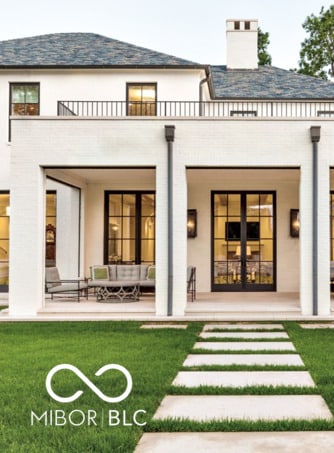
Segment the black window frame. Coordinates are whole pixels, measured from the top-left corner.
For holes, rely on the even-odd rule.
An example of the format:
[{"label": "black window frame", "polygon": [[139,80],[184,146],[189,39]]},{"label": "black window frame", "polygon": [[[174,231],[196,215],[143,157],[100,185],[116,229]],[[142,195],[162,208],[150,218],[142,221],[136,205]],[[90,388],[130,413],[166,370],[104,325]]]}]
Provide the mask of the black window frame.
[{"label": "black window frame", "polygon": [[[8,292],[9,288],[9,285],[1,284],[0,285],[0,293]],[[4,195],[8,196],[9,200],[9,208],[10,206],[10,191],[8,190],[0,190],[0,195]],[[0,238],[2,240],[8,241],[8,252],[6,253],[9,253],[10,241],[10,229],[8,238]],[[4,217],[9,219],[9,223],[10,221],[10,215],[8,214],[4,215],[1,215],[1,217]],[[8,262],[9,264],[9,261]]]},{"label": "black window frame", "polygon": [[[126,82],[126,116],[157,116],[157,94],[158,86],[157,82]],[[141,87],[148,86],[152,86],[154,90],[155,94],[155,101],[131,101],[129,98],[129,93],[130,87],[140,86]],[[141,113],[139,114],[130,113],[130,103],[135,103],[140,107]],[[148,105],[150,110],[149,114],[143,113],[144,108],[148,107]],[[151,114],[152,106],[154,109],[154,114]]]},{"label": "black window frame", "polygon": [[[211,292],[223,291],[232,292],[241,292],[245,291],[249,292],[256,291],[277,291],[277,192],[273,190],[213,190],[211,192]],[[259,240],[253,239],[257,242],[264,240],[272,240],[272,247],[273,279],[272,283],[258,283],[255,285],[246,281],[245,276],[245,271],[243,271],[243,281],[242,285],[215,283],[214,268],[217,261],[215,258],[215,240],[220,239],[215,234],[215,228],[214,224],[215,218],[220,216],[215,215],[214,201],[217,194],[236,195],[240,195],[240,222],[243,222],[244,227],[240,238],[240,246],[245,250],[248,241],[254,240],[247,237],[247,208],[247,195],[272,195],[272,205],[273,233],[272,238],[267,238],[261,235],[261,230]],[[226,217],[229,222],[229,217],[239,217],[239,215],[230,215],[228,211]],[[234,259],[227,256],[224,262],[227,263]],[[258,263],[266,262],[267,260],[258,259]],[[270,217],[266,215],[259,215],[259,218]],[[244,243],[243,248],[241,243]],[[258,217],[257,215],[253,217]]]},{"label": "black window frame", "polygon": [[[135,217],[135,235],[133,239],[135,242],[135,257],[134,262],[130,264],[138,264],[145,263],[142,259],[142,251],[141,247],[142,237],[142,226],[141,221],[143,217],[142,214],[142,207],[141,203],[143,195],[154,195],[154,219],[156,216],[156,190],[106,190],[104,196],[104,264],[118,264],[122,263],[127,264],[131,263],[123,260],[123,255],[120,260],[115,263],[109,261],[109,195],[121,195],[122,197],[125,195],[135,195],[136,216]],[[154,234],[154,245],[153,264],[155,264],[156,240],[156,234]],[[118,240],[122,241],[124,238],[121,236]],[[122,214],[118,217],[128,217]]]}]

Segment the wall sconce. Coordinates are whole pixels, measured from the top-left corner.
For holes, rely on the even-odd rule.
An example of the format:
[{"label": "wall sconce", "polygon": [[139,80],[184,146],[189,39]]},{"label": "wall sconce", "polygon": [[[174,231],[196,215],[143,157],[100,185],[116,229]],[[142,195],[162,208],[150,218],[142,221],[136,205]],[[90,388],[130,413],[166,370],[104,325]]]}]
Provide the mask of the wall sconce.
[{"label": "wall sconce", "polygon": [[299,214],[299,210],[297,209],[290,209],[290,236],[296,238],[300,237],[299,236],[300,225]]},{"label": "wall sconce", "polygon": [[189,209],[187,212],[187,237],[190,238],[195,238],[197,235],[197,210],[195,209]]}]

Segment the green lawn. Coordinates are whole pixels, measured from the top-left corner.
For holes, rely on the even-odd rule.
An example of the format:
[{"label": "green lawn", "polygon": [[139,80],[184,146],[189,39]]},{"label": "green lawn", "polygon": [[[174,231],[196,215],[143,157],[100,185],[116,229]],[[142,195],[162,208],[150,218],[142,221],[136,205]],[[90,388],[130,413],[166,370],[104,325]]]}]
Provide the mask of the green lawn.
[{"label": "green lawn", "polygon": [[[136,419],[140,424],[150,420],[194,342],[201,325],[193,323],[186,331],[172,330],[147,330],[139,329],[141,323],[131,322],[94,322],[70,323],[0,323],[0,390],[1,400],[0,423],[0,452],[16,452],[39,453],[58,452],[66,453],[111,452],[132,452],[144,428],[136,425],[129,426],[133,419],[133,414],[138,410],[146,411],[146,415],[140,411]],[[48,373],[54,366],[63,363],[67,363],[77,366],[105,395],[118,396],[125,390],[126,380],[120,372],[109,371],[99,377],[94,376],[95,372],[105,364],[114,363],[124,366],[132,375],[133,387],[131,394],[123,402],[111,404],[101,401],[76,375],[69,371],[61,371],[53,377],[53,388],[60,396],[70,396],[80,389],[84,391],[83,396],[71,403],[59,403],[51,399],[45,388],[45,380]],[[47,426],[43,423],[34,423],[31,427],[31,411],[41,416],[45,411],[65,410],[67,414],[74,410],[79,410],[87,414],[88,409],[97,413],[96,421],[98,426],[72,426],[68,423],[64,426]],[[110,409],[120,411],[121,417],[120,426],[108,426],[108,413]],[[77,411],[73,416],[73,423],[79,424],[82,420],[81,414]],[[123,410],[126,410],[126,418],[123,422]],[[118,421],[112,418],[112,424]]]},{"label": "green lawn", "polygon": [[[333,422],[264,423],[218,422],[205,424],[166,422],[153,422],[151,419],[165,393],[190,393],[188,390],[171,388],[171,383],[196,340],[204,323],[190,323],[187,330],[142,330],[138,322],[68,322],[64,323],[0,323],[0,390],[1,400],[0,423],[0,452],[47,453],[132,452],[143,431],[176,430],[227,430],[334,429]],[[334,414],[334,330],[303,330],[295,322],[286,322],[285,327],[317,385],[317,389],[305,392],[321,393]],[[102,401],[73,371],[63,370],[54,375],[52,382],[53,391],[64,397],[72,395],[79,390],[83,391],[82,397],[70,403],[60,403],[51,398],[45,389],[45,380],[48,373],[54,366],[65,363],[72,364],[82,371],[106,396],[118,396],[125,390],[126,380],[119,371],[108,371],[98,377],[94,375],[102,366],[112,363],[121,365],[129,371],[133,380],[132,393],[120,403],[109,403]],[[239,392],[245,394],[291,393],[291,390],[258,388],[254,387]],[[215,389],[215,393],[236,393],[235,389]],[[35,417],[31,422],[31,411],[40,417],[47,411],[47,424],[45,415],[39,422]],[[211,389],[194,389],[191,393],[210,393]],[[109,421],[109,410],[116,411],[120,414],[119,424],[114,411]],[[233,367],[214,367],[214,369],[233,369]],[[137,426],[133,419],[135,413],[135,420],[144,426]],[[58,413],[58,426],[55,418]]]}]

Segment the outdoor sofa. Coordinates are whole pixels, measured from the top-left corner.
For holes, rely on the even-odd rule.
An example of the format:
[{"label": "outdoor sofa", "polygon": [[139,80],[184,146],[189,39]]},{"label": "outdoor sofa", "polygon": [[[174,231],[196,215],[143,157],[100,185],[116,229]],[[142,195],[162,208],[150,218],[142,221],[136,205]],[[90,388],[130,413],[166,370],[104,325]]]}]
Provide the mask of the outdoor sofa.
[{"label": "outdoor sofa", "polygon": [[[118,264],[116,265],[97,265],[91,266],[91,277],[88,282],[89,287],[95,289],[98,300],[106,300],[113,297],[117,297],[122,300],[126,298],[138,300],[140,294],[147,291],[155,292],[155,265],[138,264],[130,265]],[[188,266],[187,271],[187,291],[191,296],[191,300],[194,301],[196,297],[196,268],[193,266]]]},{"label": "outdoor sofa", "polygon": [[133,300],[139,300],[139,296],[144,290],[154,292],[155,288],[155,266],[143,264],[117,264],[113,265],[95,265],[90,267],[91,275],[88,283],[90,288],[94,288],[96,296],[98,301],[106,301],[110,299],[118,299],[122,302],[124,299]]}]

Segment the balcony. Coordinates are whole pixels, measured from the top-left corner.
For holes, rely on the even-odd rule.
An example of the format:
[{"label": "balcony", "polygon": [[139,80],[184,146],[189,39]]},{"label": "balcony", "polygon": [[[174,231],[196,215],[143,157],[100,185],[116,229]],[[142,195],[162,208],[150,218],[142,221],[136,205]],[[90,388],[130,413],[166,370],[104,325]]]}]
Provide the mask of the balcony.
[{"label": "balcony", "polygon": [[334,117],[334,102],[310,101],[278,101],[227,100],[225,101],[168,101],[146,102],[108,101],[58,101],[58,107],[57,112],[58,116],[99,117],[123,117],[136,116],[190,118],[202,117],[213,118],[308,118],[313,118],[317,117],[328,118]]}]

